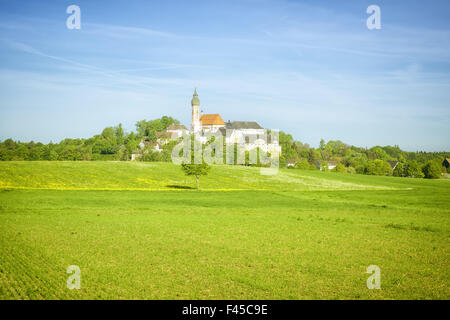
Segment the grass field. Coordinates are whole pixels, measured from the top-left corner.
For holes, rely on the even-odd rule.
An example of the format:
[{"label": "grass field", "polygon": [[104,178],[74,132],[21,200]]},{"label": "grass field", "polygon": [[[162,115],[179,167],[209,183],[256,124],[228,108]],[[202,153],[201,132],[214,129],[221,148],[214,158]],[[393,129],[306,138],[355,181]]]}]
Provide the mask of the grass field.
[{"label": "grass field", "polygon": [[[238,166],[216,166],[200,182],[201,192],[189,189],[195,186],[194,179],[184,176],[179,167],[165,163],[98,162],[0,162],[0,299],[336,299],[450,299],[450,268],[449,251],[450,229],[450,180],[433,180],[367,176],[281,169],[277,176],[261,176],[258,169]],[[369,290],[366,286],[368,265],[378,265],[381,269],[381,290]],[[66,286],[68,265],[78,265],[81,270],[81,290],[69,290]]]}]

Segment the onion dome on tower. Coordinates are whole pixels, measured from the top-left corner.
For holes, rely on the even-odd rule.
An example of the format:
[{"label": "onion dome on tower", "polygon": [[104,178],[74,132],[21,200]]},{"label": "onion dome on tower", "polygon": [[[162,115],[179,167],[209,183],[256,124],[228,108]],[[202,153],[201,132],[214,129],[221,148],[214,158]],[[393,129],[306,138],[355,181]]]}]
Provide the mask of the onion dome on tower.
[{"label": "onion dome on tower", "polygon": [[200,101],[198,97],[198,95],[196,89],[194,91],[193,97],[191,101],[191,105],[193,105],[194,107],[194,105],[198,106],[200,105]]}]

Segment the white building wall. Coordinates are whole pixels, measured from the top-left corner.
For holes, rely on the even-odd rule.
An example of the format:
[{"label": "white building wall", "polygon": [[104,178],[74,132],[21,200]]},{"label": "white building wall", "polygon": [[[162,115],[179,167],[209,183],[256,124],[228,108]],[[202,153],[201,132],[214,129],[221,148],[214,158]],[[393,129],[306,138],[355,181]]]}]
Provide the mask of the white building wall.
[{"label": "white building wall", "polygon": [[201,129],[200,115],[199,108],[201,108],[197,105],[192,105],[192,116],[191,129],[191,133],[194,133],[200,131]]},{"label": "white building wall", "polygon": [[220,127],[221,128],[226,126],[224,125],[202,125],[202,129],[206,132],[210,132],[214,133],[218,131]]},{"label": "white building wall", "polygon": [[188,130],[180,129],[176,129],[178,130],[167,130],[168,133],[173,133],[175,134],[175,138],[179,138],[183,136],[183,134],[187,134],[189,133]]}]

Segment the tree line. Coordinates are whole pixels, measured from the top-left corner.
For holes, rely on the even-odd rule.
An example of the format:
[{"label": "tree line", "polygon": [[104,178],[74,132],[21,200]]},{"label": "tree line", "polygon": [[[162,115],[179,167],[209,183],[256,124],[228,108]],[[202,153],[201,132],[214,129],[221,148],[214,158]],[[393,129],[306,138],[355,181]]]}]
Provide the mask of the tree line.
[{"label": "tree line", "polygon": [[[436,178],[447,172],[447,168],[441,164],[445,158],[450,158],[450,152],[409,152],[401,150],[398,146],[376,146],[369,149],[348,145],[339,140],[321,141],[318,148],[314,148],[305,143],[293,139],[292,135],[279,131],[279,141],[282,151],[280,158],[280,166],[291,165],[288,167],[306,170],[317,170],[328,171],[328,161],[333,161],[337,163],[332,171],[373,175],[390,175],[406,177],[429,178]],[[63,161],[85,161],[106,160],[125,161],[130,160],[133,151],[138,150],[141,141],[150,142],[144,148],[140,161],[171,161],[172,148],[179,142],[173,140],[166,144],[160,144],[162,152],[156,152],[150,144],[157,142],[157,133],[165,131],[171,124],[180,124],[179,120],[164,115],[162,118],[148,121],[144,120],[136,122],[136,132],[125,132],[121,124],[106,128],[99,134],[87,139],[64,139],[58,143],[22,142],[9,139],[0,142],[0,161],[36,161],[40,160]],[[398,162],[394,170],[389,162]],[[248,164],[248,155],[246,155],[246,164]]]},{"label": "tree line", "polygon": [[354,173],[372,175],[392,176],[422,178],[439,178],[448,170],[443,164],[444,159],[450,157],[450,152],[409,152],[401,150],[398,146],[377,146],[370,148],[364,148],[348,145],[338,140],[331,140],[327,142],[322,139],[318,148],[313,148],[306,144],[294,140],[290,134],[280,132],[279,139],[283,152],[279,163],[292,164],[291,168],[328,171],[328,162],[333,160],[336,164],[332,171],[344,173]]}]

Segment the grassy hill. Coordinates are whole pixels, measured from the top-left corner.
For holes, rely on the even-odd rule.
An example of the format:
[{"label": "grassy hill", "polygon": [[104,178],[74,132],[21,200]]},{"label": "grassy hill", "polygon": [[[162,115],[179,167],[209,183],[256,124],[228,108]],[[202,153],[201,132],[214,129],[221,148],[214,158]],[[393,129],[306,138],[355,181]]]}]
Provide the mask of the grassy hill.
[{"label": "grassy hill", "polygon": [[[189,189],[195,185],[192,177],[186,177],[178,166],[168,163],[118,162],[61,162],[41,161],[31,162],[20,161],[16,162],[0,162],[0,189],[37,189],[70,190],[165,190]],[[259,168],[253,167],[221,165],[223,166],[213,166],[209,175],[201,178],[201,189],[213,191],[250,190],[278,190],[294,191],[317,190],[383,190],[411,188],[413,186],[420,186],[448,184],[448,182],[408,180],[392,177],[370,177],[362,175],[355,175],[286,169],[280,169],[277,175],[261,175]]]},{"label": "grassy hill", "polygon": [[[96,299],[308,299],[363,299],[378,298],[385,299],[450,298],[449,244],[450,230],[450,181],[367,176],[281,169],[277,176],[261,176],[258,169],[238,166],[214,166],[209,176],[201,178],[201,192],[189,189],[194,186],[194,179],[184,176],[180,168],[167,163],[91,162],[0,162],[0,299]],[[381,269],[381,290],[369,290],[366,286],[366,267],[377,264]],[[82,281],[80,290],[67,290],[68,265],[77,265],[81,268]]]}]

